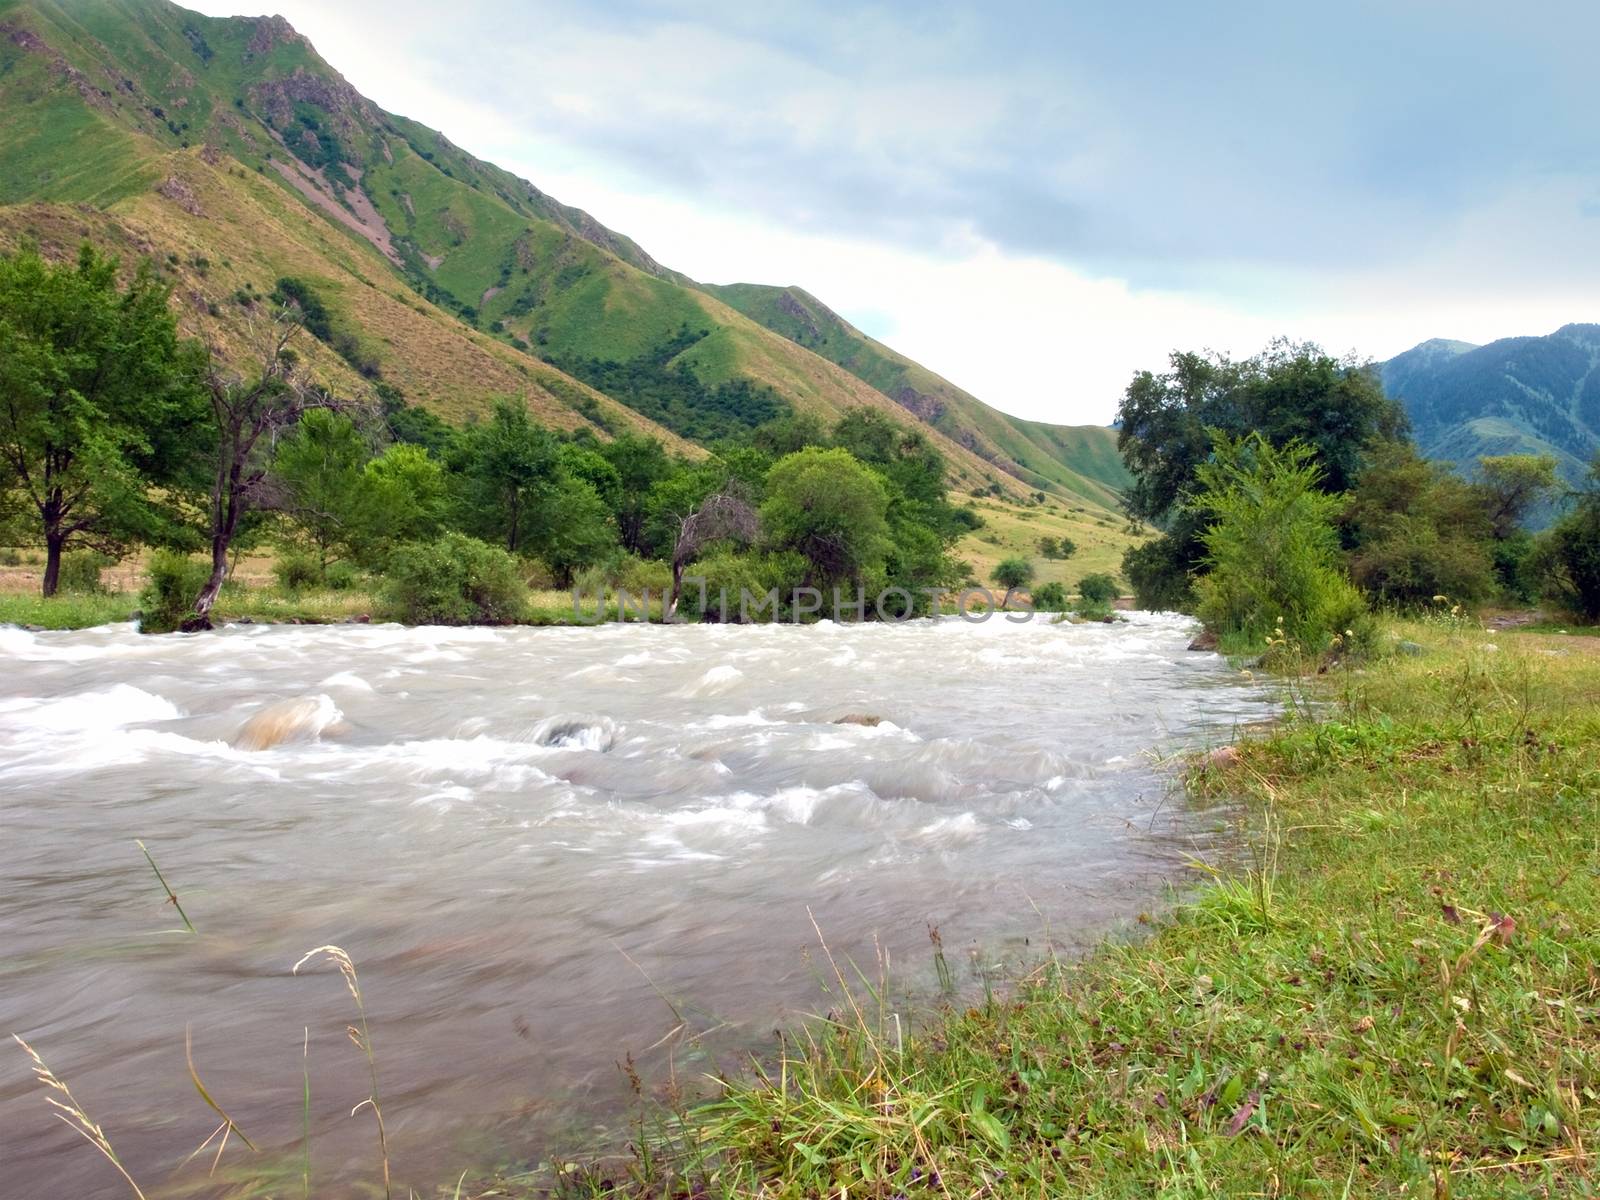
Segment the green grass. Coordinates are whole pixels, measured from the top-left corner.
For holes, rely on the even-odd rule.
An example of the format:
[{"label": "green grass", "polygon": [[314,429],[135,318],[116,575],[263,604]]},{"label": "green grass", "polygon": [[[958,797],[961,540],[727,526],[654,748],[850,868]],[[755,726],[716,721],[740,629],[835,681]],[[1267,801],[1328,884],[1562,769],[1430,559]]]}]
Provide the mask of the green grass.
[{"label": "green grass", "polygon": [[136,596],[123,593],[108,593],[88,595],[60,595],[46,600],[36,594],[0,593],[0,625],[20,625],[52,630],[72,630],[127,621],[139,604]]},{"label": "green grass", "polygon": [[1594,1195],[1593,1132],[1600,1122],[1600,657],[1569,639],[1495,633],[1436,625],[1402,630],[1429,651],[1337,675],[1293,696],[1295,717],[1240,750],[1235,764],[1190,774],[1196,795],[1236,802],[1249,849],[1234,864],[1204,869],[1205,882],[1141,940],[1108,943],[1082,963],[1043,962],[1008,995],[940,1015],[914,1036],[901,1036],[870,988],[844,970],[829,982],[833,1020],[787,1042],[787,1054],[730,1083],[721,1099],[666,1121],[667,1135],[638,1143],[631,1161],[566,1173],[563,1194],[758,1196],[1115,1196]]}]

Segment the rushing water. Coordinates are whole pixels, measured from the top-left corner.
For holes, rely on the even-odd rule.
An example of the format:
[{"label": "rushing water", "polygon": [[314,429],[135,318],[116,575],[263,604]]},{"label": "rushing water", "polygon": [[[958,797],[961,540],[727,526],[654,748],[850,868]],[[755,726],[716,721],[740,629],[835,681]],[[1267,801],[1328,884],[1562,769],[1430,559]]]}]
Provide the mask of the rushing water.
[{"label": "rushing water", "polygon": [[[329,968],[290,975],[302,952],[336,942],[354,957],[366,997],[398,1178],[421,1184],[491,1148],[480,1130],[531,1152],[553,1130],[571,1139],[625,1094],[616,1061],[631,1050],[651,1078],[665,1075],[676,1006],[695,1033],[720,1024],[712,1047],[767,1044],[773,1026],[820,1005],[810,910],[835,951],[870,963],[876,942],[913,972],[930,962],[926,924],[937,923],[958,971],[981,944],[984,962],[1044,930],[1069,943],[1147,907],[1192,845],[1200,824],[1172,798],[1151,752],[1216,739],[1269,711],[1267,699],[1210,654],[1186,653],[1187,622],[1134,613],[1120,625],[942,621],[887,625],[737,628],[634,626],[541,630],[237,627],[212,635],[141,638],[129,626],[53,635],[0,627],[0,1031],[22,1034],[68,1082],[142,1182],[159,1184],[216,1123],[186,1077],[185,1026],[206,1085],[255,1141],[295,1151],[300,1133],[303,1045],[309,1035],[315,1174],[326,1181],[373,1170],[371,1114],[348,1112],[366,1094],[365,1063],[344,1036],[352,999]],[[50,1114],[19,1050],[0,1060],[0,1193],[22,1196],[118,1194],[111,1169]],[[302,738],[260,750],[238,748],[241,729],[268,704],[297,698]],[[187,936],[134,840],[143,838],[199,932]],[[834,723],[853,713],[882,718],[877,726]]]}]

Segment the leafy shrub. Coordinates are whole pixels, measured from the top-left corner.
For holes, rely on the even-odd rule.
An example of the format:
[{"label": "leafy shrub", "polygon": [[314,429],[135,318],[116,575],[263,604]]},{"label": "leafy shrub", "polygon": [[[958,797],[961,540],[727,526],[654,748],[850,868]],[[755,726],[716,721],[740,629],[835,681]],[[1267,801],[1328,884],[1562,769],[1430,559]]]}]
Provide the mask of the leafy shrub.
[{"label": "leafy shrub", "polygon": [[1580,498],[1579,503],[1542,538],[1536,553],[1536,569],[1545,582],[1545,590],[1550,599],[1592,622],[1600,621],[1600,462],[1591,473],[1591,490]]},{"label": "leafy shrub", "polygon": [[[685,571],[685,580],[697,578],[706,580],[703,598],[699,584],[686,582],[680,601],[680,614],[712,621],[741,624],[747,616],[751,622],[767,622],[792,612],[793,589],[801,587],[809,564],[804,556],[794,551],[766,553],[724,550],[689,564]],[[832,601],[825,588],[824,608],[814,615],[818,617],[832,617],[826,606]],[[767,602],[767,594],[777,590],[778,600],[775,608]],[[741,595],[746,592],[751,596],[747,607],[741,612]]]},{"label": "leafy shrub", "polygon": [[1247,440],[1218,439],[1214,459],[1197,470],[1202,489],[1194,504],[1211,519],[1202,537],[1211,571],[1197,582],[1200,618],[1224,643],[1240,650],[1272,642],[1318,655],[1364,620],[1366,602],[1340,569],[1339,543],[1332,521],[1342,501],[1318,489],[1323,475],[1309,447],[1295,442],[1277,449],[1256,434]]},{"label": "leafy shrub", "polygon": [[273,572],[280,587],[287,592],[297,592],[306,588],[320,586],[324,581],[321,565],[313,555],[297,551],[284,551],[273,565]]},{"label": "leafy shrub", "polygon": [[1190,612],[1196,604],[1184,542],[1171,534],[1166,534],[1126,549],[1122,561],[1122,571],[1130,583],[1137,607],[1149,611]]},{"label": "leafy shrub", "polygon": [[1078,584],[1079,597],[1087,604],[1108,606],[1120,595],[1120,588],[1115,578],[1105,573],[1093,573],[1083,577]]},{"label": "leafy shrub", "polygon": [[106,589],[102,580],[102,572],[116,561],[112,558],[98,551],[85,549],[67,553],[62,558],[58,580],[58,588],[64,593],[92,595],[105,593]]},{"label": "leafy shrub", "polygon": [[1060,582],[1050,581],[1035,588],[1032,593],[1032,601],[1035,611],[1056,612],[1066,611],[1067,606],[1066,590]]},{"label": "leafy shrub", "polygon": [[16,548],[8,548],[0,549],[0,566],[16,567],[22,565],[23,561],[22,555]]},{"label": "leafy shrub", "polygon": [[652,596],[664,595],[671,583],[671,567],[666,563],[655,560],[647,560],[619,549],[604,561],[579,571],[574,577],[573,587],[586,595],[592,595],[600,591],[624,589],[635,597],[642,596],[647,589]]},{"label": "leafy shrub", "polygon": [[324,574],[323,582],[326,587],[335,591],[347,591],[357,587],[361,580],[361,573],[354,563],[342,560],[330,564]]},{"label": "leafy shrub", "polygon": [[151,557],[147,570],[147,583],[140,596],[139,628],[142,633],[166,633],[179,629],[190,616],[194,602],[210,576],[210,565],[205,561],[168,551],[158,551]]},{"label": "leafy shrub", "polygon": [[526,590],[517,560],[508,552],[462,534],[450,532],[431,542],[404,544],[390,556],[381,607],[386,617],[410,624],[509,624],[521,617],[526,603]]}]

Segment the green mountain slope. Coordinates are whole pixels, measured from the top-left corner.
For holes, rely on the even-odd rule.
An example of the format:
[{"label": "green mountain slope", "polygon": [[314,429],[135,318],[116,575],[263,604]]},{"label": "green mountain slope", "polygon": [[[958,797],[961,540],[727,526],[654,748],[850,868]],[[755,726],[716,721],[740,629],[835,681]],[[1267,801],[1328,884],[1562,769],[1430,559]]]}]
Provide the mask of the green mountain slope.
[{"label": "green mountain slope", "polygon": [[[375,376],[460,419],[483,409],[494,395],[521,394],[551,424],[648,428],[671,441],[711,439],[788,407],[830,420],[861,404],[925,424],[950,461],[952,486],[996,485],[1015,497],[1035,488],[1067,492],[1096,506],[1111,506],[1123,478],[1109,452],[1110,431],[1067,429],[1012,420],[833,319],[889,367],[866,370],[863,356],[822,353],[741,309],[739,293],[701,287],[655,261],[635,243],[409,119],[383,111],[358,93],[283,18],[209,18],[161,0],[0,0],[0,241],[33,237],[64,244],[88,229],[130,253],[165,257],[194,307],[187,323],[227,347],[242,346],[257,309],[231,297],[265,294],[285,275],[305,279],[351,331],[342,350],[312,347],[329,371]],[[903,400],[896,387],[927,396],[944,411]]]},{"label": "green mountain slope", "polygon": [[1116,432],[1103,426],[1059,426],[1012,417],[989,407],[955,385],[864,334],[801,288],[743,284],[705,285],[705,289],[769,329],[835,363],[901,405],[914,416],[951,437],[1003,471],[1035,487],[1062,490],[1102,505],[1115,506],[1117,494],[1131,482],[1116,448]]},{"label": "green mountain slope", "polygon": [[1469,468],[1479,456],[1515,453],[1546,453],[1557,459],[1564,477],[1576,484],[1600,447],[1600,324],[1570,324],[1545,337],[1508,337],[1483,346],[1440,339],[1425,342],[1381,365],[1384,388],[1406,407],[1419,446],[1428,454]]}]

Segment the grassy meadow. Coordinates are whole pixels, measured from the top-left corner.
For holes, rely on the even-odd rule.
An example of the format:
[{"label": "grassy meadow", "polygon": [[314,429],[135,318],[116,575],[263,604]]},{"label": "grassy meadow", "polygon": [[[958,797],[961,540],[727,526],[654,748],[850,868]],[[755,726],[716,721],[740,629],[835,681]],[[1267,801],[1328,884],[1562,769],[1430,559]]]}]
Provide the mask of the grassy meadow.
[{"label": "grassy meadow", "polygon": [[[1051,495],[1042,505],[1025,505],[994,497],[956,499],[972,503],[986,524],[963,537],[955,547],[956,556],[970,563],[977,578],[987,585],[995,565],[1003,559],[1018,556],[1032,560],[1037,572],[1037,583],[1060,581],[1071,595],[1077,581],[1089,573],[1104,573],[1120,578],[1122,553],[1141,536],[1129,534],[1126,520],[1112,511]],[[1072,558],[1064,560],[1045,559],[1036,545],[1040,537],[1064,538],[1069,537],[1078,547]]]}]

